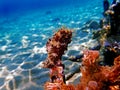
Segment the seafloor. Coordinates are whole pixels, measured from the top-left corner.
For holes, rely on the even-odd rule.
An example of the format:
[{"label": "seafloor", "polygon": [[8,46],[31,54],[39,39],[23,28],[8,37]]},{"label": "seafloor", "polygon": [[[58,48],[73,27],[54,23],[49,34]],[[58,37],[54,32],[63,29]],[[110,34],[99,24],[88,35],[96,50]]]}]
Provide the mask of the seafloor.
[{"label": "seafloor", "polygon": [[[68,51],[66,51],[63,57],[63,62],[65,65],[65,71],[66,77],[70,76],[72,74],[76,75],[75,71],[79,73],[79,68],[80,62],[73,62],[66,59],[72,55],[79,55],[83,49],[87,48],[92,47],[97,43],[96,41],[92,40],[92,32],[97,29],[89,27],[89,23],[92,19],[93,20],[98,23],[99,23],[100,18],[102,18],[102,1],[98,1],[94,0],[97,2],[90,2],[82,6],[78,4],[76,5],[68,5],[60,7],[52,8],[41,10],[35,10],[24,13],[14,14],[10,16],[2,17],[0,17],[0,90],[43,90],[43,86],[46,81],[49,81],[49,77],[48,70],[44,69],[39,66],[42,61],[47,57],[46,47],[45,46],[47,41],[53,34],[56,30],[62,26],[64,26],[73,30],[73,35],[72,42],[69,44]],[[76,78],[72,78],[68,80],[69,83],[73,83],[75,84],[77,83],[79,79],[77,74]]]}]

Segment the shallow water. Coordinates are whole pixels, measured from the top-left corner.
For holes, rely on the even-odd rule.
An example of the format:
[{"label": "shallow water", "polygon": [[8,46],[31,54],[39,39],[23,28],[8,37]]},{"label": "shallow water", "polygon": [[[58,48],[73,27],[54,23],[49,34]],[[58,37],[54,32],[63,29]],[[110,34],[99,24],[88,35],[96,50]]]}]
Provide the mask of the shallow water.
[{"label": "shallow water", "polygon": [[94,20],[98,22],[102,16],[102,2],[96,0],[92,0],[94,1],[89,3],[86,2],[85,6],[80,5],[76,4],[72,5],[64,5],[54,8],[54,7],[42,9],[30,10],[29,11],[25,13],[26,12],[15,13],[8,16],[1,16],[0,19],[0,90],[43,90],[43,86],[46,81],[49,81],[49,78],[48,69],[44,69],[40,67],[39,68],[39,63],[43,61],[47,56],[45,45],[47,41],[53,34],[56,30],[62,26],[64,26],[72,29],[73,31],[73,36],[71,44],[69,44],[68,50],[63,57],[68,57],[71,55],[75,55],[80,54],[82,49],[81,45],[85,45],[89,47],[89,43],[87,42],[91,42],[92,32],[89,28],[85,29],[86,30],[81,30],[81,28],[86,22],[90,20]]}]

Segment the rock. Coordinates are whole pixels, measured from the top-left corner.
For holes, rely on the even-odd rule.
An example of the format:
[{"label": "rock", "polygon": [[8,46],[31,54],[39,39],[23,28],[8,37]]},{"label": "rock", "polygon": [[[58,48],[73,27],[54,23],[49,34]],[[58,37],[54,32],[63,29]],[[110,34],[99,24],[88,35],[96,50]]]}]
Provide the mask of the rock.
[{"label": "rock", "polygon": [[96,21],[92,20],[89,21],[85,24],[88,24],[89,28],[92,29],[98,29],[100,26]]},{"label": "rock", "polygon": [[102,30],[94,31],[93,34],[92,39],[96,39],[100,40],[100,38],[106,34],[107,34],[107,30],[101,29]]},{"label": "rock", "polygon": [[95,30],[99,28],[100,28],[100,27],[99,23],[93,20],[88,20],[90,21],[87,21],[81,29],[89,29],[87,28]]},{"label": "rock", "polygon": [[72,84],[76,85],[79,84],[80,80],[80,77],[83,75],[80,73],[76,73],[72,76],[73,77],[66,81],[67,84]]},{"label": "rock", "polygon": [[65,68],[64,70],[65,74],[65,79],[67,80],[71,79],[74,75],[75,74],[79,72],[80,72],[80,64],[82,63],[77,62],[73,62],[68,60],[64,62]]}]

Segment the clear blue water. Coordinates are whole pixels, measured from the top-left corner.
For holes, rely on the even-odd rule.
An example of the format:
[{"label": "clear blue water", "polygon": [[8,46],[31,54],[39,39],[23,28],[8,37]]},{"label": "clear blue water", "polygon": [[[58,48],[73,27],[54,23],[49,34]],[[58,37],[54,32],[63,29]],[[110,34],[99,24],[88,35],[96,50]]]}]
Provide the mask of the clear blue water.
[{"label": "clear blue water", "polygon": [[84,31],[80,29],[86,22],[90,20],[94,20],[98,22],[102,16],[103,7],[102,6],[102,1],[94,0],[75,0],[42,0],[13,0],[7,1],[9,0],[0,0],[0,90],[43,90],[43,86],[45,82],[49,80],[48,69],[43,69],[39,67],[39,63],[43,61],[47,57],[47,53],[45,47],[45,45],[47,41],[53,34],[56,30],[62,26],[64,26],[70,28],[74,31],[72,41],[68,48],[68,50],[65,54],[64,56],[67,57],[72,54],[76,54],[75,53],[70,52],[74,50],[78,51],[77,54],[81,51],[78,49],[80,44],[86,44],[86,42],[90,41],[92,36],[92,32],[90,29],[86,29],[86,31]]}]

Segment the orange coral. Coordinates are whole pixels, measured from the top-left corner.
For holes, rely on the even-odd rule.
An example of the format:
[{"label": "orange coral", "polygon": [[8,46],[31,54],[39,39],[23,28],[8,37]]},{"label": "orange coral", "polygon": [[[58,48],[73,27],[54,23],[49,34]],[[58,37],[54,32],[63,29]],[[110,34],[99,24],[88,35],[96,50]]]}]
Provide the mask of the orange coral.
[{"label": "orange coral", "polygon": [[98,51],[85,51],[84,54],[85,54],[83,60],[83,67],[81,67],[82,76],[80,80],[80,84],[78,86],[79,89],[84,90],[88,89],[89,90],[120,90],[120,63],[119,65],[120,61],[120,56],[115,59],[114,61],[114,65],[112,67],[106,66],[100,66],[98,63],[97,59],[99,55]]},{"label": "orange coral", "polygon": [[82,89],[80,90],[87,90],[85,89],[92,90],[99,90],[99,83],[98,82],[101,77],[101,74],[99,74],[100,70],[97,62],[95,61],[97,60],[99,56],[99,52],[98,51],[86,50],[88,51],[84,51],[84,55],[82,64],[84,65],[81,67],[82,76],[80,80],[80,84],[77,86]]},{"label": "orange coral", "polygon": [[99,56],[99,52],[98,51],[86,50],[84,52],[83,50],[84,56],[82,60],[83,60],[83,65],[87,65],[85,66],[90,65],[91,65],[96,62],[96,60]]},{"label": "orange coral", "polygon": [[51,39],[49,39],[46,45],[47,50],[48,54],[48,56],[46,60],[46,61],[43,62],[44,66],[44,67],[49,68],[50,68],[50,76],[51,82],[46,83],[45,85],[45,89],[48,90],[64,90],[60,88],[62,88],[64,83],[65,83],[65,79],[64,72],[63,73],[64,66],[61,61],[61,58],[64,53],[65,50],[67,50],[67,47],[70,42],[71,42],[72,32],[72,31],[65,28],[62,28],[58,30],[59,31],[55,33]]},{"label": "orange coral", "polygon": [[54,85],[54,82],[53,84],[54,88],[56,89],[45,89],[48,90],[120,90],[120,63],[119,65],[120,61],[120,56],[116,57],[114,61],[114,65],[110,67],[111,66],[100,66],[98,63],[97,59],[99,56],[99,52],[97,51],[93,51],[89,50],[91,51],[84,51],[84,55],[82,64],[84,65],[81,68],[82,78],[81,76],[80,82],[76,87],[72,85],[66,85],[61,83],[57,84]]},{"label": "orange coral", "polygon": [[119,56],[115,58],[114,63],[114,65],[120,65],[120,54]]},{"label": "orange coral", "polygon": [[53,83],[47,82],[45,85],[45,90],[76,90],[74,86],[73,85],[69,85],[57,83]]},{"label": "orange coral", "polygon": [[50,74],[51,82],[47,82],[45,85],[45,90],[120,90],[120,56],[116,57],[114,61],[114,65],[112,66],[102,66],[98,64],[99,58],[99,52],[97,51],[88,50],[84,51],[84,55],[81,68],[82,77],[80,79],[80,83],[77,85],[76,86],[72,85],[66,85],[64,79],[64,72],[63,74],[64,65],[63,65],[61,60],[62,54],[63,54],[66,49],[67,51],[67,45],[70,43],[71,39],[72,33],[70,30],[63,28],[61,28],[58,32],[54,34],[53,38],[49,39],[49,40],[46,45],[48,54],[48,56],[45,62],[44,63],[45,67],[51,68],[50,69]]},{"label": "orange coral", "polygon": [[72,32],[71,30],[64,28],[62,28],[58,30],[59,31],[55,33],[51,39],[49,39],[46,45],[47,50],[48,54],[48,56],[45,62],[44,63],[44,67],[49,67],[47,68],[52,67],[54,66],[54,65],[62,63],[61,62],[61,58],[64,53],[65,50],[67,50],[67,47],[70,42],[71,42]]}]

